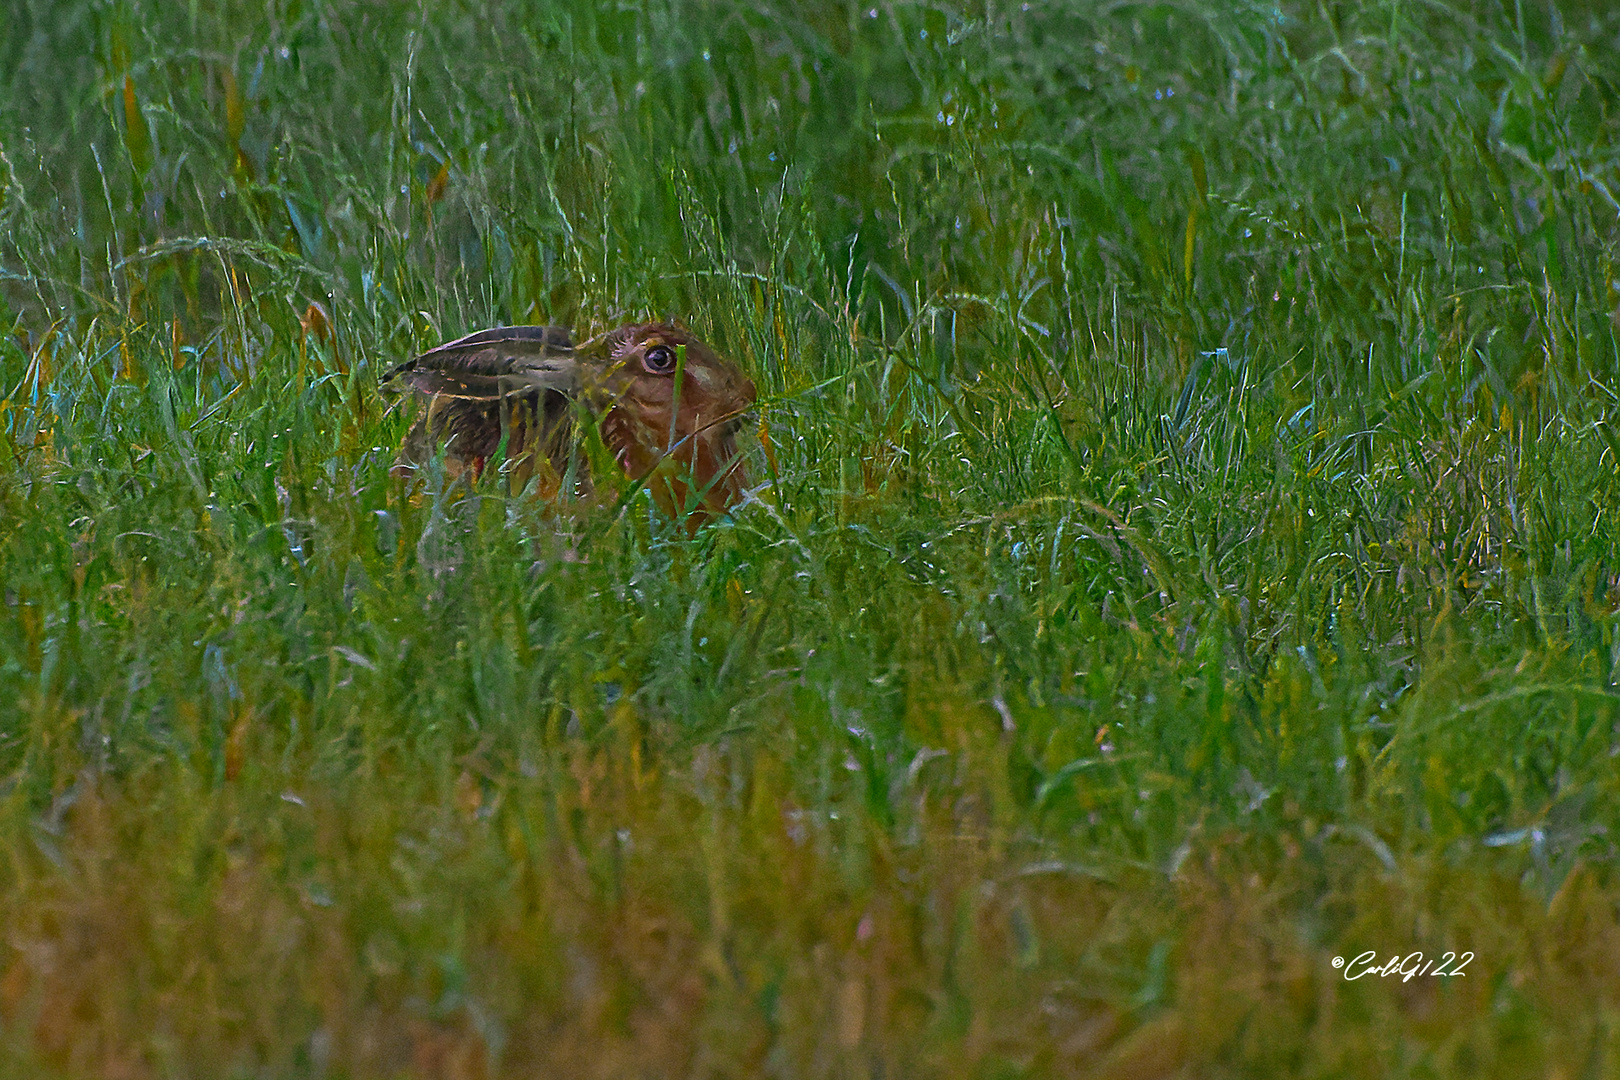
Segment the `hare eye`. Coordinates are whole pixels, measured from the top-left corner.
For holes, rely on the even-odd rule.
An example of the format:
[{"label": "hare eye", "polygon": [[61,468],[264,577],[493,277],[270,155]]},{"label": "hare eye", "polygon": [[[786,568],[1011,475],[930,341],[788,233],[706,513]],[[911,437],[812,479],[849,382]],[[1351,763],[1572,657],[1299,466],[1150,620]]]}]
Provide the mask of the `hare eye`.
[{"label": "hare eye", "polygon": [[644,353],[643,364],[648,372],[654,374],[668,374],[676,368],[677,359],[675,351],[665,346],[655,346]]}]

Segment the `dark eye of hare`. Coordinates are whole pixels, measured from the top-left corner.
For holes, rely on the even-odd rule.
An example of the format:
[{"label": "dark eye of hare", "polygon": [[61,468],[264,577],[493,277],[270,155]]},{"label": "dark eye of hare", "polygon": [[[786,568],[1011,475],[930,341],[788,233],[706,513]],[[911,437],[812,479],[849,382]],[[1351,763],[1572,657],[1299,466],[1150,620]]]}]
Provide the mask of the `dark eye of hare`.
[{"label": "dark eye of hare", "polygon": [[647,350],[644,356],[644,366],[649,373],[656,374],[667,374],[673,372],[677,363],[676,353],[673,349],[660,345]]}]

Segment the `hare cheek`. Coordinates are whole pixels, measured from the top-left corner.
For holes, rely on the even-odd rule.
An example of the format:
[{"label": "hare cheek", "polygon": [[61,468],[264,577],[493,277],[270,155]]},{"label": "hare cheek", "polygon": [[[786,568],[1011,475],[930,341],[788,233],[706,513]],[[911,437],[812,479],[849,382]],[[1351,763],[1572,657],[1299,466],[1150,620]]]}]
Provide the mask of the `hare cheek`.
[{"label": "hare cheek", "polygon": [[667,402],[639,400],[632,403],[636,422],[644,429],[667,428],[670,410]]}]

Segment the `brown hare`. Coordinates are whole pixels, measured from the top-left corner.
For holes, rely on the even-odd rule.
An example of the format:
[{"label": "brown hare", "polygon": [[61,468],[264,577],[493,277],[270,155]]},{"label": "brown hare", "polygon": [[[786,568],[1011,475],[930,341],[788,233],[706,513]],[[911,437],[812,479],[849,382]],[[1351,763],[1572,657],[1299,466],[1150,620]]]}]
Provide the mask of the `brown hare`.
[{"label": "brown hare", "polygon": [[595,416],[602,439],[628,477],[646,483],[658,503],[671,515],[699,520],[728,510],[740,500],[747,480],[735,443],[742,415],[756,401],[754,383],[687,330],[671,323],[628,324],[576,347],[566,327],[495,327],[448,342],[386,372],[383,383],[411,388],[427,399],[425,408],[402,442],[392,473],[409,477],[443,445],[445,470],[453,478],[470,469],[475,480],[505,438],[506,470],[515,490],[523,490],[533,478],[547,497],[566,484],[586,487],[590,482],[572,430],[576,408]]}]

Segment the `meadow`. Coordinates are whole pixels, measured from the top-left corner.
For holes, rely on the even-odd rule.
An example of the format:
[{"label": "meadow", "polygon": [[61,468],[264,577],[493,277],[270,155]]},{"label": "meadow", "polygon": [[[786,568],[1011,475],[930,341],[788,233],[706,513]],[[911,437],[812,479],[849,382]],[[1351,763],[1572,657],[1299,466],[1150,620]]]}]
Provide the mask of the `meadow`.
[{"label": "meadow", "polygon": [[[1620,1070],[1620,13],[1604,0],[1072,2],[622,0],[612,3],[8,0],[0,44],[0,1067],[3,1077],[1096,1077],[1608,1077]],[[380,394],[379,373],[423,348],[486,325],[558,322],[583,336],[632,319],[678,317],[746,370],[760,389],[746,438],[752,498],[692,536],[608,467],[584,501],[430,477],[413,493],[387,473],[413,407]],[[1449,962],[1456,975],[1348,977],[1365,953]]]}]

